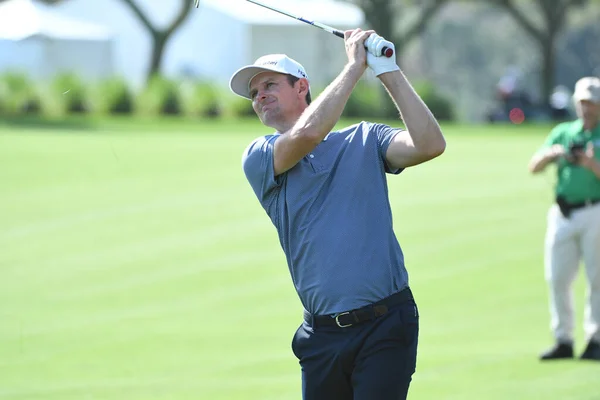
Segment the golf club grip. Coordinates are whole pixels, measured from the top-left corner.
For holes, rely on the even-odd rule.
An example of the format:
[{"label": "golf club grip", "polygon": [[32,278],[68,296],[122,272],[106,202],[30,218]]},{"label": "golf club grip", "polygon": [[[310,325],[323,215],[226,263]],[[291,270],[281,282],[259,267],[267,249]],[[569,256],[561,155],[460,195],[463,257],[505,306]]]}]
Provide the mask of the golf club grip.
[{"label": "golf club grip", "polygon": [[[386,57],[389,58],[393,56],[395,54],[394,53],[393,49],[387,47],[387,46],[382,48],[381,55]],[[337,36],[341,38],[344,38],[344,33],[341,31],[337,30],[333,30],[332,33]]]}]

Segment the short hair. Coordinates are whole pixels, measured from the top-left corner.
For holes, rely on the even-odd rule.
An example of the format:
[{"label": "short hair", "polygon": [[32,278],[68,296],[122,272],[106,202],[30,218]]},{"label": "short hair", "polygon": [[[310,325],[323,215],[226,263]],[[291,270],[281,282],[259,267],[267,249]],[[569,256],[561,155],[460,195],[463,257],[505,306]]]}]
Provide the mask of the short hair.
[{"label": "short hair", "polygon": [[[299,78],[295,76],[287,74],[287,79],[289,83],[292,87],[294,86],[296,82],[298,82],[300,78]],[[307,104],[311,104],[312,99],[311,98],[310,90],[309,90],[306,95],[305,99]]]}]

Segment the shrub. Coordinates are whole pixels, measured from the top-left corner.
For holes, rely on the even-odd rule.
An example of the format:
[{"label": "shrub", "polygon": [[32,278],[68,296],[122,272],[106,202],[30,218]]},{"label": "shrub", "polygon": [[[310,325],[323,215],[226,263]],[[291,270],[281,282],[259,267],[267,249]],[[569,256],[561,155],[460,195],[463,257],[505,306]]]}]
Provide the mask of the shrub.
[{"label": "shrub", "polygon": [[88,95],[88,88],[76,74],[60,74],[54,78],[50,86],[52,99],[62,106],[62,112],[66,114],[71,113],[85,113],[89,112],[91,107]]},{"label": "shrub", "polygon": [[41,102],[39,94],[36,89],[35,84],[24,74],[16,72],[7,72],[0,76],[0,114],[9,115],[20,115],[39,112],[41,109]]},{"label": "shrub", "polygon": [[421,97],[430,110],[439,121],[453,121],[455,118],[455,113],[454,106],[451,101],[451,100],[440,94],[435,88],[433,84],[427,81],[414,82],[413,86],[415,90]]},{"label": "shrub", "polygon": [[342,114],[343,117],[352,118],[370,119],[379,117],[383,115],[382,109],[380,85],[375,82],[367,82],[363,80],[360,80],[354,89],[347,102]]},{"label": "shrub", "polygon": [[102,82],[95,88],[93,97],[94,107],[95,110],[103,114],[131,114],[134,110],[135,97],[130,89],[124,80],[116,77],[105,80]]},{"label": "shrub", "polygon": [[[366,119],[379,118],[394,119],[399,118],[399,113],[396,106],[387,92],[379,82],[369,82],[362,80],[357,84],[348,101],[342,115],[345,117]],[[443,96],[436,90],[432,84],[426,81],[420,81],[412,84],[416,91],[427,105],[436,118],[441,121],[450,121],[455,119],[454,107],[450,100]]]},{"label": "shrub", "polygon": [[220,108],[224,117],[237,118],[241,118],[245,117],[256,116],[256,115],[252,107],[252,102],[249,100],[236,95],[227,90],[224,89],[220,91],[219,98]]},{"label": "shrub", "polygon": [[178,84],[174,81],[159,75],[154,75],[148,82],[146,86],[137,97],[136,112],[143,115],[156,115],[160,114],[167,115],[177,115],[181,114],[181,102],[178,88]]},{"label": "shrub", "polygon": [[219,102],[218,90],[215,86],[208,82],[185,82],[180,87],[180,91],[182,103],[182,111],[186,116],[195,117],[218,117],[221,113],[221,106]]}]

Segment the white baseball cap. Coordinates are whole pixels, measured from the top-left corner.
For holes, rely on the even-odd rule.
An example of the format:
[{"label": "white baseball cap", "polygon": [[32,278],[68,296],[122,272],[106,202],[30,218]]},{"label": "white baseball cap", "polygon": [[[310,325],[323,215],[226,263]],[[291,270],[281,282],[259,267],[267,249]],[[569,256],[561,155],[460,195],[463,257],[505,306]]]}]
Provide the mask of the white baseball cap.
[{"label": "white baseball cap", "polygon": [[260,73],[267,71],[271,71],[294,76],[298,78],[304,78],[308,80],[308,77],[304,68],[301,64],[284,54],[270,54],[259,58],[251,65],[246,66],[239,69],[234,73],[230,80],[230,89],[236,94],[247,99],[251,100],[249,92],[249,86],[252,79]]},{"label": "white baseball cap", "polygon": [[573,98],[577,101],[587,100],[600,105],[600,78],[594,77],[584,77],[576,82]]}]

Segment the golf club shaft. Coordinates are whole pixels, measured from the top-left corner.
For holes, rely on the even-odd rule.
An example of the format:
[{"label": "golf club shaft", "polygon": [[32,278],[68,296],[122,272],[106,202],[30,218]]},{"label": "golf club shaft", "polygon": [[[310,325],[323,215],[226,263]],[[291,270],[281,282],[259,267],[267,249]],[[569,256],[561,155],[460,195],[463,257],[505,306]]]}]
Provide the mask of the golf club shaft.
[{"label": "golf club shaft", "polygon": [[[268,6],[260,2],[253,0],[246,0],[252,3],[279,13],[300,21],[311,25],[319,28],[335,35],[341,38],[344,38],[344,33],[339,30],[324,24],[317,22],[308,20],[304,18],[296,16],[287,12],[272,6]],[[381,52],[381,56],[392,57],[394,53],[392,49],[387,47],[384,47]]]}]

